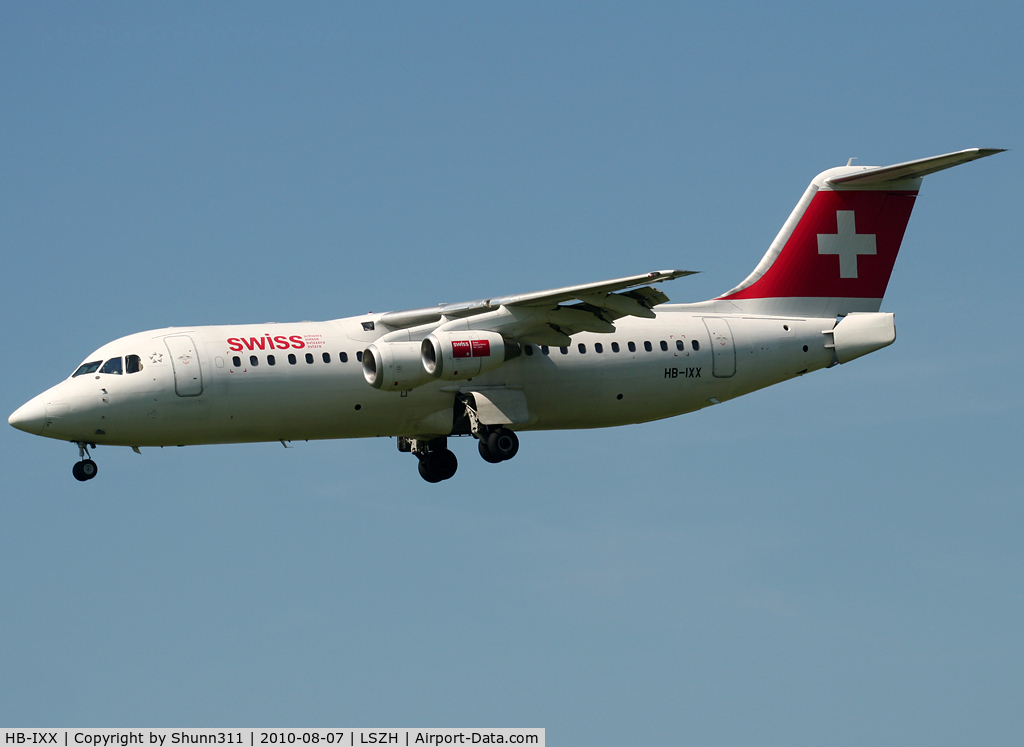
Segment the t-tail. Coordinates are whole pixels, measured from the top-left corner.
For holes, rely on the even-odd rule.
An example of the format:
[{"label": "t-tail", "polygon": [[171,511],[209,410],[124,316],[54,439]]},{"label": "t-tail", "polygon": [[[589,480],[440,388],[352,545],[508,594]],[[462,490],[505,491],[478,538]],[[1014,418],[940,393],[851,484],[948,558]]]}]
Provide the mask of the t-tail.
[{"label": "t-tail", "polygon": [[740,312],[794,316],[834,317],[856,312],[878,312],[923,178],[924,176],[1003,151],[976,148],[883,167],[846,166],[823,171],[811,183],[759,264],[744,281],[714,301],[717,308],[731,307]]}]

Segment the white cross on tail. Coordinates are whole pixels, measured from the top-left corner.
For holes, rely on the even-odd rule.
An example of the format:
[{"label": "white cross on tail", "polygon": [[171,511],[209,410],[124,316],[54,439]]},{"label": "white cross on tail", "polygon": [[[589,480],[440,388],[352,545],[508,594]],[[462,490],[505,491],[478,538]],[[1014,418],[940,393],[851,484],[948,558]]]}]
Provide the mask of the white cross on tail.
[{"label": "white cross on tail", "polygon": [[838,234],[817,234],[818,253],[824,255],[831,254],[838,255],[840,260],[840,278],[858,278],[857,255],[873,255],[877,254],[875,234],[857,234],[855,227],[855,212],[838,210],[836,214]]}]

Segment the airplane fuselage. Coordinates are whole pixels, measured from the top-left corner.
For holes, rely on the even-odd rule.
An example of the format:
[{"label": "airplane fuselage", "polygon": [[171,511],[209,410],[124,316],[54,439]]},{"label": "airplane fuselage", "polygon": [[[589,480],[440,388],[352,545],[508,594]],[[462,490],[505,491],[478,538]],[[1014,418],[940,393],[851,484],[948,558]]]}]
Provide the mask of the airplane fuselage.
[{"label": "airplane fuselage", "polygon": [[[100,361],[102,369],[69,377],[25,406],[36,410],[39,435],[70,441],[139,447],[197,444],[451,434],[456,396],[461,393],[509,390],[522,393],[529,411],[527,421],[510,426],[516,430],[595,428],[650,421],[694,411],[832,364],[834,359],[830,335],[835,318],[817,319],[693,313],[684,305],[662,305],[654,319],[622,318],[612,334],[578,333],[567,347],[525,345],[521,354],[494,371],[460,382],[437,381],[402,392],[377,390],[367,384],[361,365],[362,349],[388,332],[373,315],[324,322],[171,328],[138,333],[111,342],[90,355],[86,363]],[[128,373],[126,362],[116,367],[121,373],[100,372],[109,360],[137,356],[139,370]]]}]

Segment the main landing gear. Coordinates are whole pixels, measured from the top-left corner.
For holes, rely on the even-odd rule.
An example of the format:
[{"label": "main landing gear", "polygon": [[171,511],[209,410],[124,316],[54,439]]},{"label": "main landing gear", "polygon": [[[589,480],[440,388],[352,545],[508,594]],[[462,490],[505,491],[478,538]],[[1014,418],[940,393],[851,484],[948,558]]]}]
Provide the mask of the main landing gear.
[{"label": "main landing gear", "polygon": [[[436,483],[449,479],[455,475],[458,467],[458,461],[454,453],[447,448],[447,437],[438,437],[430,440],[407,437],[398,437],[398,451],[413,453],[419,461],[418,468],[420,476],[429,483]],[[515,432],[503,427],[482,431],[477,435],[479,451],[484,460],[490,463],[497,463],[513,458],[519,450],[519,441]]]},{"label": "main landing gear", "polygon": [[[519,440],[515,432],[501,425],[491,425],[481,422],[471,397],[461,397],[457,399],[452,435],[471,435],[477,439],[479,453],[486,462],[496,464],[513,458],[519,450]],[[419,460],[418,466],[421,477],[428,482],[435,483],[452,478],[458,467],[457,457],[447,448],[447,437],[441,436],[431,439],[401,436],[397,438],[399,451],[413,453]]]},{"label": "main landing gear", "polygon": [[486,462],[494,464],[511,459],[516,455],[519,449],[519,441],[515,432],[501,425],[491,425],[483,423],[478,414],[475,404],[475,399],[469,397],[460,399],[461,410],[456,419],[456,425],[462,427],[461,433],[468,433],[474,436],[478,441],[478,449],[481,456]]},{"label": "main landing gear", "polygon": [[440,437],[428,440],[403,437],[399,437],[398,442],[399,451],[413,453],[419,460],[418,470],[421,477],[429,483],[436,483],[449,479],[455,475],[458,467],[458,461],[454,453],[447,448],[447,437]]},{"label": "main landing gear", "polygon": [[517,454],[519,447],[519,441],[515,432],[503,427],[499,427],[493,430],[483,431],[477,436],[479,453],[484,460],[492,464],[511,459]]},{"label": "main landing gear", "polygon": [[[82,482],[90,480],[96,476],[98,469],[96,463],[90,458],[89,449],[90,444],[83,442],[78,442],[80,461],[73,466],[72,472],[75,479]],[[90,445],[95,449],[95,444]]]}]

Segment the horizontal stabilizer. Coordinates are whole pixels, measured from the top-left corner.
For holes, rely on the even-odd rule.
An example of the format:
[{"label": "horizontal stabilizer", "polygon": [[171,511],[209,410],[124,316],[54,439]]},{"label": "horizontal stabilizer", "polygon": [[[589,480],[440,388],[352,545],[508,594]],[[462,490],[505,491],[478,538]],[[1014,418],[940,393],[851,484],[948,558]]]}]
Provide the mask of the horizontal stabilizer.
[{"label": "horizontal stabilizer", "polygon": [[902,163],[883,167],[871,167],[856,173],[828,178],[826,182],[830,184],[852,184],[863,186],[919,178],[965,163],[999,153],[1006,149],[991,149],[973,148],[956,152]]}]

